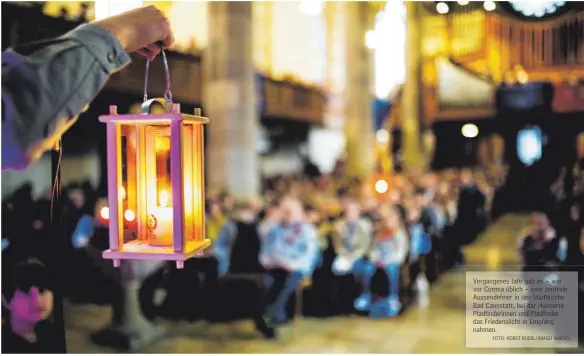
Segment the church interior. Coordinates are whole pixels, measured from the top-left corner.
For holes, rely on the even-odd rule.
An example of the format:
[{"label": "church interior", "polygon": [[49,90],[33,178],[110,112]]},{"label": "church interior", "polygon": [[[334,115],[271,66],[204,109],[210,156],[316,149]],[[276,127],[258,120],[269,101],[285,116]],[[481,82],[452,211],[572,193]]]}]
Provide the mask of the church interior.
[{"label": "church interior", "polygon": [[[55,298],[50,324],[67,353],[463,353],[583,353],[584,311],[579,308],[572,345],[469,347],[469,273],[513,271],[579,272],[572,289],[578,302],[584,300],[584,2],[577,1],[214,1],[96,1],[1,2],[3,52],[27,43],[58,37],[81,25],[144,6],[155,6],[169,19],[176,42],[146,68],[146,59],[131,53],[132,64],[112,76],[97,97],[62,138],[59,152],[49,152],[25,170],[2,172],[2,285],[12,283],[11,274],[24,257],[39,259],[48,269]],[[152,131],[152,152],[142,153],[140,125],[121,130],[116,165],[111,163],[109,121],[115,115],[137,116],[146,100],[145,79],[149,98],[163,98],[168,85],[181,112],[202,120],[178,136],[184,143],[182,161],[173,161],[174,129]],[[151,241],[150,231],[167,222],[161,214],[170,210],[176,232],[177,205],[185,214],[184,247],[207,243],[184,261],[129,259],[112,244],[113,225],[123,247],[131,239]],[[3,330],[11,318],[3,294]],[[540,230],[551,236],[538,247]],[[186,197],[182,204],[176,202],[178,190]],[[380,250],[385,242],[393,251]]]}]

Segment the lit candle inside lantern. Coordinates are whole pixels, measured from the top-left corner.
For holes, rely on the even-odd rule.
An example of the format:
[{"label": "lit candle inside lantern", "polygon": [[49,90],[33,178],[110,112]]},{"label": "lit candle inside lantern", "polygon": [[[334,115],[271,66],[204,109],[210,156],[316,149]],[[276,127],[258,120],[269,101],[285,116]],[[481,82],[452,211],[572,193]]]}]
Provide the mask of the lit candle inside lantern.
[{"label": "lit candle inside lantern", "polygon": [[148,243],[152,245],[165,246],[171,246],[173,242],[172,228],[173,210],[170,206],[170,201],[169,192],[164,189],[160,191],[159,201],[159,205],[152,208],[148,215],[147,225],[148,229]]}]

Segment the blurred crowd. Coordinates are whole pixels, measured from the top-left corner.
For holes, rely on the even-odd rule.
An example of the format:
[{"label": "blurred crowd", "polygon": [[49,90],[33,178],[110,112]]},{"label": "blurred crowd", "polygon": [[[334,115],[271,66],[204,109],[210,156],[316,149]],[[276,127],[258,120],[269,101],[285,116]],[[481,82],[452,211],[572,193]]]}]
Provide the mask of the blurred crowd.
[{"label": "blurred crowd", "polygon": [[[375,318],[397,316],[414,304],[427,305],[430,285],[437,280],[442,272],[463,263],[462,246],[472,243],[489,222],[490,209],[495,189],[503,183],[504,170],[450,170],[426,173],[403,173],[384,178],[388,184],[387,192],[377,193],[374,182],[343,178],[339,170],[331,174],[310,177],[306,175],[286,176],[264,180],[262,198],[240,201],[228,192],[210,187],[206,193],[206,236],[213,243],[202,255],[188,261],[182,271],[168,265],[145,281],[140,296],[144,313],[151,318],[161,315],[167,318],[208,319],[253,318],[259,331],[269,338],[276,337],[277,327],[298,315],[325,316],[356,313]],[[115,285],[99,268],[94,252],[107,249],[107,225],[99,218],[100,198],[88,182],[66,186],[60,198],[63,208],[64,232],[68,242],[61,255],[71,264],[64,291],[71,301],[85,303],[110,303]],[[15,263],[31,255],[45,261],[51,241],[51,206],[54,202],[53,190],[49,190],[36,202],[31,195],[32,187],[27,183],[2,203],[3,263]]]},{"label": "blurred crowd", "polygon": [[[210,187],[206,193],[206,236],[213,244],[202,255],[187,261],[184,269],[177,270],[173,264],[165,265],[144,281],[140,293],[142,312],[149,318],[226,320],[252,317],[258,330],[267,338],[277,338],[277,327],[301,315],[323,317],[355,313],[372,318],[394,318],[413,306],[428,306],[428,291],[443,272],[464,264],[463,246],[473,243],[490,222],[493,203],[505,180],[505,169],[450,170],[424,173],[400,173],[385,178],[388,190],[380,193],[375,190],[376,182],[344,178],[340,172],[310,177],[306,175],[285,176],[264,180],[262,198],[237,200],[233,194]],[[100,252],[108,248],[108,223],[99,217],[105,197],[99,197],[89,182],[68,185],[59,197],[63,213],[62,233],[67,241],[60,256],[68,265],[64,291],[70,302],[108,304],[119,295],[115,281],[102,272]],[[549,189],[556,202],[551,210],[533,212],[531,228],[519,240],[518,250],[527,270],[581,270],[583,265],[584,237],[580,178],[576,182],[573,197],[565,198],[561,179]],[[50,217],[56,201],[52,189],[35,201],[32,197],[32,185],[25,184],[2,203],[2,227],[3,274],[13,271],[12,267],[31,257],[48,262],[55,249]]]}]

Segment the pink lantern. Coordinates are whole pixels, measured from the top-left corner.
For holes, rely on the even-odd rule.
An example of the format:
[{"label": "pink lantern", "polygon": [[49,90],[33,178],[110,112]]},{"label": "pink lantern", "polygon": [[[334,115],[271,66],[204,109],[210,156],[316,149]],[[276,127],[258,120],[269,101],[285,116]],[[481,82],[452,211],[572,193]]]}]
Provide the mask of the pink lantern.
[{"label": "pink lantern", "polygon": [[[165,260],[176,261],[177,268],[183,268],[185,260],[194,256],[210,245],[210,241],[205,239],[204,186],[204,160],[203,125],[209,121],[200,115],[200,109],[195,109],[195,115],[180,114],[180,105],[161,99],[152,99],[143,103],[140,114],[118,115],[116,106],[111,106],[109,115],[100,116],[99,120],[107,124],[108,209],[109,231],[109,250],[103,252],[104,258],[113,260],[116,267],[120,265],[120,260]],[[168,109],[160,113],[151,113],[156,106]]]}]

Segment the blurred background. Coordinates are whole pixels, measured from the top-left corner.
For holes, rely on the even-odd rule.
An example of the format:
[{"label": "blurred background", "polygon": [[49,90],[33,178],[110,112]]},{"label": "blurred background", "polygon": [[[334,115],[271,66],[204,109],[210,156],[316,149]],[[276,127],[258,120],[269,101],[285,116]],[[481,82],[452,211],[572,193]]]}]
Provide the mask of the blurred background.
[{"label": "blurred background", "polygon": [[[218,259],[212,252],[177,271],[172,265],[157,266],[140,277],[139,288],[130,293],[123,281],[98,254],[107,248],[106,132],[96,117],[109,113],[109,105],[117,105],[119,114],[136,113],[142,101],[145,59],[132,55],[132,65],[114,76],[62,141],[60,205],[64,219],[58,230],[50,229],[51,203],[54,198],[50,153],[23,172],[2,172],[2,220],[3,278],[14,262],[32,254],[43,260],[49,245],[61,249],[68,275],[60,275],[65,333],[69,353],[128,351],[165,353],[230,352],[468,353],[485,351],[465,348],[465,270],[523,269],[516,241],[531,234],[537,221],[530,212],[544,211],[559,240],[553,270],[576,270],[584,265],[580,214],[584,159],[584,3],[559,1],[406,1],[328,2],[311,0],[276,2],[132,1],[63,2],[2,2],[2,49],[62,35],[83,23],[146,5],[156,5],[170,20],[177,42],[167,52],[172,90],[184,113],[199,108],[210,121],[205,130],[205,164],[207,237],[216,245],[226,222],[242,223],[242,212],[251,212],[255,224],[251,230],[240,229],[229,249],[257,262],[258,251],[245,246],[262,243],[261,224],[286,211],[286,197],[302,202],[304,222],[317,229],[320,261],[286,299],[288,323],[280,329],[278,341],[266,340],[253,322],[265,272],[262,266],[217,272]],[[335,240],[353,235],[343,229],[354,203],[363,219],[371,221],[373,238],[381,234],[384,206],[397,207],[410,243],[414,240],[412,226],[421,222],[432,247],[420,253],[409,247],[406,258],[400,262],[399,297],[402,306],[398,315],[379,322],[353,309],[353,302],[363,287],[350,275],[337,276],[332,265],[341,253]],[[150,68],[149,97],[162,97],[165,87],[163,62],[158,58]],[[116,321],[116,314],[136,314],[134,321]]]}]

